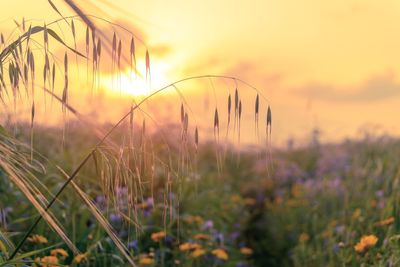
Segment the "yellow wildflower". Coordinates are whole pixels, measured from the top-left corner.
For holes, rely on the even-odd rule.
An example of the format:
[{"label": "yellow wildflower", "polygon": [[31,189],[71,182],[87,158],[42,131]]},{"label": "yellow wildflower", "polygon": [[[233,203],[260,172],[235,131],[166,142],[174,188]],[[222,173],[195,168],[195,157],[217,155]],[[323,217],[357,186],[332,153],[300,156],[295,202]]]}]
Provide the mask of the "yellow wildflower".
[{"label": "yellow wildflower", "polygon": [[46,237],[39,235],[35,235],[37,234],[33,235],[32,236],[27,238],[27,240],[33,243],[41,244],[45,244],[49,242],[48,241]]},{"label": "yellow wildflower", "polygon": [[212,254],[216,256],[218,258],[222,260],[228,260],[229,256],[228,258],[228,255],[225,250],[221,249],[214,249],[212,252]]},{"label": "yellow wildflower", "polygon": [[364,252],[370,248],[376,245],[378,238],[374,235],[366,235],[368,236],[363,236],[360,240],[354,247],[355,251],[359,253],[363,253]]},{"label": "yellow wildflower", "polygon": [[147,204],[149,203],[144,202],[136,204],[136,207],[140,209],[145,209],[150,206]]},{"label": "yellow wildflower", "polygon": [[39,265],[39,266],[46,267],[57,267],[59,262],[57,257],[53,256],[46,256],[44,257],[35,259],[35,263]]},{"label": "yellow wildflower", "polygon": [[79,254],[74,257],[74,261],[77,263],[81,263],[86,261],[88,256],[88,255],[87,251],[86,253]]},{"label": "yellow wildflower", "polygon": [[191,249],[200,249],[203,247],[201,245],[196,243],[192,243],[191,245]]},{"label": "yellow wildflower", "polygon": [[306,233],[302,233],[301,235],[300,233],[299,240],[302,244],[303,243],[307,242],[309,239],[310,238],[308,234]]},{"label": "yellow wildflower", "polygon": [[52,256],[56,256],[60,255],[62,257],[68,257],[68,253],[63,249],[59,248],[58,249],[54,249],[50,251],[50,253]]},{"label": "yellow wildflower", "polygon": [[198,216],[194,216],[194,218],[193,218],[196,223],[200,225],[204,223],[204,221],[202,217],[197,215]]},{"label": "yellow wildflower", "polygon": [[186,251],[191,249],[191,244],[189,243],[184,243],[180,245],[179,244],[179,249],[182,251]]},{"label": "yellow wildflower", "polygon": [[196,258],[197,258],[205,254],[206,252],[207,251],[201,248],[197,248],[199,249],[195,249],[190,255],[191,257]]},{"label": "yellow wildflower", "polygon": [[164,231],[159,231],[161,232],[156,232],[151,234],[151,238],[154,242],[158,242],[162,239],[165,238],[166,234]]},{"label": "yellow wildflower", "polygon": [[209,240],[211,237],[209,235],[200,233],[198,234],[197,234],[193,236],[195,238],[193,239],[204,240]]},{"label": "yellow wildflower", "polygon": [[250,248],[246,247],[242,247],[240,250],[241,253],[245,255],[251,255],[253,254],[253,250]]},{"label": "yellow wildflower", "polygon": [[140,257],[139,264],[140,266],[144,266],[153,264],[154,263],[154,259],[147,257],[142,257],[141,259]]},{"label": "yellow wildflower", "polygon": [[395,219],[394,217],[390,217],[390,218],[380,221],[374,224],[377,226],[385,226],[390,225],[394,223]]},{"label": "yellow wildflower", "polygon": [[179,248],[182,251],[186,251],[188,250],[199,249],[203,247],[199,244],[195,243],[184,243],[180,245]]}]

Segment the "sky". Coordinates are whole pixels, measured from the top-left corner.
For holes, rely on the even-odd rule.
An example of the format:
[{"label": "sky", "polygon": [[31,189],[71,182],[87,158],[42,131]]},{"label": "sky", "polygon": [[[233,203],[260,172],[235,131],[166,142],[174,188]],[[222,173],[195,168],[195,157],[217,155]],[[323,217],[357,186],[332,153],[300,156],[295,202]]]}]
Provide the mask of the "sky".
[{"label": "sky", "polygon": [[[305,142],[314,128],[319,128],[323,141],[336,141],[349,137],[359,137],[365,130],[398,135],[400,131],[396,118],[400,105],[400,2],[395,0],[374,1],[370,0],[357,1],[353,0],[325,1],[310,0],[218,1],[166,1],[100,0],[96,1],[76,1],[86,12],[125,26],[133,31],[145,43],[141,45],[143,52],[147,47],[152,58],[153,78],[152,86],[156,88],[185,77],[205,74],[233,76],[242,79],[259,89],[271,106],[273,114],[273,141],[277,144],[283,144],[290,138]],[[4,6],[0,11],[0,30],[5,33],[15,19],[32,19],[39,24],[48,23],[60,17],[45,0],[30,1],[16,0],[2,0]],[[226,90],[232,90],[228,82],[210,81],[219,86],[216,91],[222,95],[215,98],[216,105],[225,108]],[[197,96],[210,95],[208,88],[206,93],[203,85],[193,85],[187,94]],[[74,13],[60,0],[52,0],[65,15]],[[244,98],[254,93],[251,89],[241,86]],[[204,105],[204,101],[195,101],[191,105],[195,110],[197,105]],[[111,79],[105,72],[103,80]],[[253,116],[247,115],[247,119],[251,121]],[[264,120],[264,113],[260,118]]]}]

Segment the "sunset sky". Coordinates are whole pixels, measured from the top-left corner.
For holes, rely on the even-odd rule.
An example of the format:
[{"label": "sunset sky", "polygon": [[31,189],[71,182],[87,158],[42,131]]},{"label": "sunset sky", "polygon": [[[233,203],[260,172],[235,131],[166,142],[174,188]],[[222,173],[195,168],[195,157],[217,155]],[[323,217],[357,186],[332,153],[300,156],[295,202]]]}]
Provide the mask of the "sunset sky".
[{"label": "sunset sky", "polygon": [[[358,1],[352,0],[326,1],[307,0],[261,1],[172,1],[94,0],[88,1],[77,1],[86,12],[123,25],[135,32],[146,43],[152,58],[154,88],[185,77],[206,74],[218,74],[238,77],[260,89],[270,102],[273,113],[273,141],[280,145],[290,137],[304,141],[315,126],[321,129],[323,140],[339,140],[345,137],[360,136],[360,129],[378,129],[393,134],[400,134],[396,116],[400,109],[400,1],[394,0],[377,1],[367,0]],[[15,26],[13,20],[31,19],[40,26],[60,17],[45,0],[3,0],[0,12],[0,32],[10,33],[9,28]],[[52,0],[64,15],[74,14],[61,0]],[[225,103],[217,103],[225,109]]]}]

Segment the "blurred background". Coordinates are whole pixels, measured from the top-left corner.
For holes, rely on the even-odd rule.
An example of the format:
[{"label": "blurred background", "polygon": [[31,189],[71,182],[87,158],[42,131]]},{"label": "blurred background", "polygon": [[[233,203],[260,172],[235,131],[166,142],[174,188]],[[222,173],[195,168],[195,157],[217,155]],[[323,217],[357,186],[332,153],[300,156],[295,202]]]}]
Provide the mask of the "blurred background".
[{"label": "blurred background", "polygon": [[[303,1],[240,1],[233,3],[229,1],[167,1],[103,1],[79,1],[78,5],[85,13],[95,15],[121,25],[133,31],[144,43],[137,42],[138,51],[142,50],[138,65],[144,75],[144,49],[148,48],[151,58],[152,80],[150,88],[146,92],[128,90],[143,84],[137,81],[131,83],[128,71],[123,71],[123,92],[111,83],[110,71],[102,70],[100,86],[108,97],[102,102],[96,101],[97,107],[109,104],[116,99],[126,101],[184,77],[207,74],[218,74],[238,77],[257,87],[268,100],[273,110],[273,145],[278,146],[286,145],[288,138],[302,144],[312,131],[319,128],[321,141],[338,141],[348,137],[358,137],[368,131],[397,135],[399,131],[395,115],[400,102],[399,68],[400,26],[400,3],[396,0],[383,2],[373,0],[359,1],[354,0],[329,2]],[[1,19],[0,29],[7,37],[13,34],[6,29],[15,28],[14,19],[19,21],[23,18],[37,24],[48,23],[60,17],[46,0],[32,1],[7,1],[7,7],[0,10]],[[195,97],[190,106],[198,110],[209,108],[211,121],[215,103],[225,110],[227,91],[235,89],[233,83],[225,80],[220,87],[213,91],[209,80],[202,84],[185,85],[185,95]],[[80,107],[77,99],[87,99],[83,97],[70,97],[71,101],[83,112],[94,113],[107,120],[115,120],[125,109],[99,114],[98,108]],[[66,17],[75,13],[62,1],[53,0]],[[77,42],[84,44],[85,27],[77,27]],[[111,40],[114,29],[97,21]],[[244,119],[253,120],[252,102],[247,109],[251,111]],[[250,98],[254,99],[254,92],[247,89],[242,94],[251,94]],[[247,141],[252,141],[254,131],[249,131]],[[78,59],[78,63],[85,69],[85,61]],[[85,92],[82,85],[74,91]],[[265,120],[265,113],[262,113],[261,120]],[[59,56],[62,62],[63,49]],[[71,54],[70,63],[75,63]],[[167,102],[168,98],[163,98],[163,103]],[[129,43],[122,47],[128,49]]]}]

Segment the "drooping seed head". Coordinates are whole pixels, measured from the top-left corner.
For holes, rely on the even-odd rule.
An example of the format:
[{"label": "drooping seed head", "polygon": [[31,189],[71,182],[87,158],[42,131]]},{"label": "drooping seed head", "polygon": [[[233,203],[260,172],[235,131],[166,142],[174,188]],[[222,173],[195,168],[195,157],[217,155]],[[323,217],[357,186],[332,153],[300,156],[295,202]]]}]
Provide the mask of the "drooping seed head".
[{"label": "drooping seed head", "polygon": [[44,35],[44,44],[47,48],[48,44],[48,32],[46,24],[44,24],[44,31],[43,29]]},{"label": "drooping seed head", "polygon": [[47,69],[45,65],[43,68],[43,76],[44,86],[46,83],[47,73]]},{"label": "drooping seed head", "polygon": [[26,84],[28,81],[28,65],[26,64],[24,64],[24,78]]},{"label": "drooping seed head", "polygon": [[53,63],[52,72],[52,87],[54,90],[55,78],[56,76],[55,63]]},{"label": "drooping seed head", "polygon": [[94,45],[96,36],[95,28],[93,28],[92,31],[92,42]]},{"label": "drooping seed head", "polygon": [[34,56],[31,50],[30,57],[30,62],[31,72],[34,73],[35,71],[35,67]]},{"label": "drooping seed head", "polygon": [[198,133],[198,129],[196,126],[195,131],[195,141],[196,149],[198,146],[199,138]]},{"label": "drooping seed head", "polygon": [[71,29],[74,39],[76,37],[74,21],[72,18],[71,23]]},{"label": "drooping seed head", "polygon": [[216,107],[214,117],[214,128],[218,128],[219,126],[219,119],[218,110]]},{"label": "drooping seed head", "polygon": [[181,105],[181,114],[180,112],[181,118],[181,123],[183,123],[184,117],[184,112],[185,114],[184,109],[183,102]]},{"label": "drooping seed head", "polygon": [[267,117],[267,124],[270,125],[272,124],[272,113],[270,107],[271,106],[268,106]]},{"label": "drooping seed head", "polygon": [[134,56],[135,52],[135,46],[134,39],[132,36],[130,46],[130,52],[131,56]]},{"label": "drooping seed head", "polygon": [[150,75],[150,59],[148,50],[146,50],[146,80],[148,79],[148,75]]},{"label": "drooping seed head", "polygon": [[116,34],[114,31],[112,41],[112,50],[114,54],[116,50]]},{"label": "drooping seed head", "polygon": [[87,25],[86,30],[86,52],[88,55],[89,51],[89,40],[90,42],[89,37],[89,28]]},{"label": "drooping seed head", "polygon": [[32,26],[30,25],[27,33],[26,46],[29,46],[29,43],[31,34]]},{"label": "drooping seed head", "polygon": [[33,100],[31,111],[31,128],[33,127],[35,115],[35,103]]},{"label": "drooping seed head", "polygon": [[238,111],[239,119],[240,121],[242,110],[242,103],[240,99],[239,104],[239,106]]},{"label": "drooping seed head", "polygon": [[68,73],[68,57],[66,52],[65,51],[64,62],[64,66],[65,74],[67,77]]},{"label": "drooping seed head", "polygon": [[188,129],[188,115],[189,114],[185,113],[184,120],[184,129],[186,133]]},{"label": "drooping seed head", "polygon": [[236,87],[235,92],[235,112],[239,111],[238,110],[239,98],[238,94],[238,90]]},{"label": "drooping seed head", "polygon": [[97,47],[97,54],[100,59],[101,53],[101,40],[102,39],[98,38]]},{"label": "drooping seed head", "polygon": [[122,44],[121,40],[119,40],[118,47],[118,66],[120,66],[121,55],[122,49]]},{"label": "drooping seed head", "polygon": [[259,94],[257,94],[255,104],[255,114],[258,115],[259,111]]},{"label": "drooping seed head", "polygon": [[228,118],[230,118],[231,110],[231,94],[229,94],[228,99]]}]

